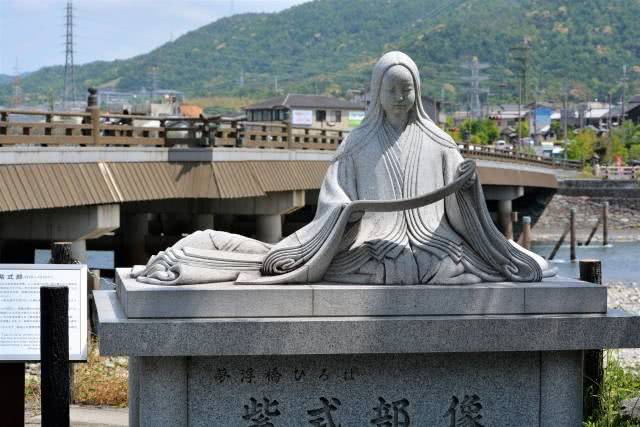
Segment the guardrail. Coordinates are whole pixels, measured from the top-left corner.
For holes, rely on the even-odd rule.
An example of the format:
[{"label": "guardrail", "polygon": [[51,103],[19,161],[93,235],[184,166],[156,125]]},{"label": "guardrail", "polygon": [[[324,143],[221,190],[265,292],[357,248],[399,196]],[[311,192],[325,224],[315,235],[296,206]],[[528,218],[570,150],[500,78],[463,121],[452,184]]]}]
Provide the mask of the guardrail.
[{"label": "guardrail", "polygon": [[[115,114],[101,114],[97,107],[88,107],[89,112],[66,113],[20,110],[0,110],[0,145],[36,145],[129,146],[139,145],[171,147],[175,145],[250,148],[336,150],[348,133],[340,130],[313,128],[296,128],[285,122],[255,122],[223,119],[219,116],[193,118],[171,117],[157,117]],[[520,163],[537,164],[544,166],[571,169],[582,169],[582,162],[551,159],[529,154],[497,149],[491,146],[465,144],[459,146],[462,153],[467,157]]]},{"label": "guardrail", "polygon": [[640,179],[640,166],[598,166],[596,172],[596,176],[600,176],[604,179],[613,180],[626,180],[631,181]]}]

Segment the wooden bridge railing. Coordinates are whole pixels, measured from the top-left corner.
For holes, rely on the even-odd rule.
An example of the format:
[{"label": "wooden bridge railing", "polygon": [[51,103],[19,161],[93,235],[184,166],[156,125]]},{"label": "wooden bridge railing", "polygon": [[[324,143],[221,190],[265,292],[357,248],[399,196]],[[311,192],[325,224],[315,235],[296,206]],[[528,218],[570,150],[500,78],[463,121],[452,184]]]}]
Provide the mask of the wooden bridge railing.
[{"label": "wooden bridge railing", "polygon": [[178,117],[157,117],[115,114],[99,114],[96,109],[90,112],[64,113],[21,110],[0,110],[0,145],[39,145],[126,146],[135,145],[172,146],[176,145],[230,147],[335,150],[345,136],[345,132],[329,129],[307,128],[293,128],[285,122],[256,122],[229,120],[224,120],[219,117],[184,118]]},{"label": "wooden bridge railing", "polygon": [[598,166],[597,169],[596,176],[602,177],[603,179],[614,180],[621,180],[636,181],[640,179],[640,166]]},{"label": "wooden bridge railing", "polygon": [[520,163],[537,164],[548,167],[556,167],[566,169],[582,169],[583,163],[580,161],[557,159],[552,159],[537,155],[519,152],[515,151],[501,150],[491,146],[464,144],[459,145],[461,153],[470,158],[479,158]]},{"label": "wooden bridge railing", "polygon": [[[115,114],[101,114],[98,108],[89,108],[89,112],[66,113],[18,110],[0,110],[0,145],[68,145],[91,146],[163,146],[168,147],[177,145],[221,147],[336,150],[347,134],[344,130],[291,127],[287,122],[255,122],[223,119],[219,116],[193,118],[171,117],[157,117]],[[517,162],[572,169],[582,168],[582,162],[552,160],[534,155],[495,149],[489,146],[460,145],[461,152],[467,157],[490,159],[500,161]]]}]

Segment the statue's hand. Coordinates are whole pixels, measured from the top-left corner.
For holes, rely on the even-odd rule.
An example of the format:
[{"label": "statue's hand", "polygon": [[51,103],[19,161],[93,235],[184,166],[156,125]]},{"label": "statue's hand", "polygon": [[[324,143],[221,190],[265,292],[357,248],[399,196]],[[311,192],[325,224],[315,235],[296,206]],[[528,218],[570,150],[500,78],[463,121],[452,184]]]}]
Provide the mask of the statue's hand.
[{"label": "statue's hand", "polygon": [[475,162],[472,160],[468,159],[461,162],[458,167],[456,173],[456,177],[459,177],[463,175],[468,172],[470,168],[474,170],[471,176],[464,184],[462,188],[463,190],[467,190],[473,187],[477,180],[477,174]]}]

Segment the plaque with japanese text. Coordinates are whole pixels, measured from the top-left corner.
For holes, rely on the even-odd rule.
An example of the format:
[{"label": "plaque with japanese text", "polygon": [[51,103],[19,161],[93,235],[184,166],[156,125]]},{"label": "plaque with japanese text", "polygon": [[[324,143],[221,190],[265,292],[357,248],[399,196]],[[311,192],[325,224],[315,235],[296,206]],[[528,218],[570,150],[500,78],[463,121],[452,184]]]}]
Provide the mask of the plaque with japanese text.
[{"label": "plaque with japanese text", "polygon": [[391,427],[431,426],[452,427],[480,427],[492,425],[516,425],[517,420],[539,420],[539,358],[536,354],[509,353],[509,366],[501,373],[496,368],[504,364],[504,354],[486,353],[469,355],[452,354],[440,355],[353,355],[229,357],[192,357],[188,364],[189,409],[194,426],[222,425],[232,427],[267,427],[290,426],[339,427],[356,426]]},{"label": "plaque with japanese text", "polygon": [[40,287],[45,286],[66,286],[69,290],[69,356],[71,361],[82,361],[87,359],[87,266],[79,264],[58,265],[48,264],[0,264],[0,360],[11,361],[40,361]]}]

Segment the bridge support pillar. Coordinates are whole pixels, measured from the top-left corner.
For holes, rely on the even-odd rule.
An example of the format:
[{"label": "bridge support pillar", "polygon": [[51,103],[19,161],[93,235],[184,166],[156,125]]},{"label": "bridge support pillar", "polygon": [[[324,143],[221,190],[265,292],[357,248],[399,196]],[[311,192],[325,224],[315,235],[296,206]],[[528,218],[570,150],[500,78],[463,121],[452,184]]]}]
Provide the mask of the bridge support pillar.
[{"label": "bridge support pillar", "polygon": [[86,240],[82,239],[72,241],[71,248],[71,254],[72,258],[83,264],[87,264],[87,253]]},{"label": "bridge support pillar", "polygon": [[111,232],[120,226],[120,209],[118,204],[49,209],[42,211],[13,212],[0,215],[0,234],[6,239],[29,240],[68,241],[74,242],[81,240],[96,239]]},{"label": "bridge support pillar", "polygon": [[498,216],[498,223],[501,230],[504,236],[508,239],[513,239],[512,207],[512,200],[497,200]]},{"label": "bridge support pillar", "polygon": [[256,215],[256,232],[258,240],[268,243],[275,243],[282,239],[282,216],[278,214],[274,214],[270,215]]},{"label": "bridge support pillar", "polygon": [[214,229],[215,222],[213,214],[195,214],[192,219],[193,223],[193,230],[209,230]]},{"label": "bridge support pillar", "polygon": [[136,213],[123,216],[120,238],[121,249],[124,254],[123,265],[135,265],[146,264],[149,258],[146,251],[145,239],[148,233],[150,215],[146,213]]},{"label": "bridge support pillar", "polygon": [[234,220],[234,216],[229,214],[215,214],[215,224],[216,230],[223,231],[232,232],[233,228]]}]

